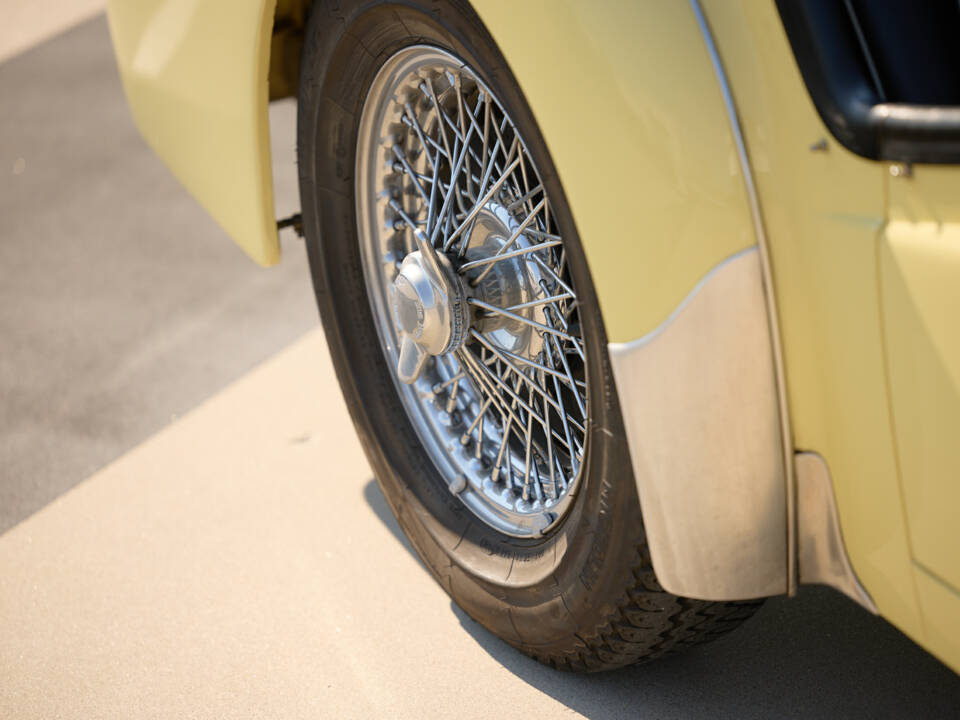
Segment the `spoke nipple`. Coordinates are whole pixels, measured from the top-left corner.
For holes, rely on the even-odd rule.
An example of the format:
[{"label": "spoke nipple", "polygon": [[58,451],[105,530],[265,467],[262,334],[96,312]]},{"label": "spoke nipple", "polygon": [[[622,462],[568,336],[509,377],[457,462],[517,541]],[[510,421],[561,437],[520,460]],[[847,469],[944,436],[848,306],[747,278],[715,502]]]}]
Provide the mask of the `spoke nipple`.
[{"label": "spoke nipple", "polygon": [[464,446],[465,446],[469,444],[471,440],[471,436],[469,434],[465,433],[461,435],[460,439],[460,443]]},{"label": "spoke nipple", "polygon": [[448,487],[451,493],[458,495],[466,489],[467,485],[467,480],[465,475],[460,474],[452,481]]},{"label": "spoke nipple", "polygon": [[491,480],[494,484],[498,481],[500,474],[501,470],[501,466],[497,465],[493,470],[491,474]]},{"label": "spoke nipple", "polygon": [[456,407],[456,395],[451,394],[447,402],[446,407],[446,412],[452,415]]}]

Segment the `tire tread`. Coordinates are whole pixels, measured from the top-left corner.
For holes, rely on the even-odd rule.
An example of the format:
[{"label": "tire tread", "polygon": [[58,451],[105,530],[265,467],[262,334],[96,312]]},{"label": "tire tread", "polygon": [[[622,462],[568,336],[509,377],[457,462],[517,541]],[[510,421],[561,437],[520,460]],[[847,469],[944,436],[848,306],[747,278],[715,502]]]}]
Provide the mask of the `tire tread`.
[{"label": "tire tread", "polygon": [[724,602],[707,601],[675,596],[663,590],[656,578],[646,545],[642,543],[637,546],[635,563],[632,569],[633,581],[625,590],[614,611],[603,624],[590,633],[577,632],[569,643],[573,650],[564,653],[540,648],[517,646],[521,651],[537,660],[560,670],[580,672],[599,672],[647,662],[682,651],[729,633],[753,615],[763,605],[763,600]]}]

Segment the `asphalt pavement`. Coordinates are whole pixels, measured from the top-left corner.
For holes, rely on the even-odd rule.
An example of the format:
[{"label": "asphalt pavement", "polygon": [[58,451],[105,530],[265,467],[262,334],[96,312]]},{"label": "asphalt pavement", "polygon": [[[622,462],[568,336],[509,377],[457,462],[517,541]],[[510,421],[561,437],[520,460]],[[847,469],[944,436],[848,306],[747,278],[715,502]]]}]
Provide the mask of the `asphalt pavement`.
[{"label": "asphalt pavement", "polygon": [[[102,15],[0,63],[0,718],[294,717],[886,718],[960,718],[960,678],[885,622],[827,588],[804,588],[796,599],[772,598],[750,622],[717,642],[655,663],[600,675],[580,676],[551,671],[511,649],[466,617],[428,576],[399,531],[370,473],[338,391],[314,307],[302,244],[293,234],[282,236],[284,259],[278,267],[262,271],[241,254],[154,157],[133,128],[113,61]],[[292,102],[271,107],[279,213],[297,210]]]}]

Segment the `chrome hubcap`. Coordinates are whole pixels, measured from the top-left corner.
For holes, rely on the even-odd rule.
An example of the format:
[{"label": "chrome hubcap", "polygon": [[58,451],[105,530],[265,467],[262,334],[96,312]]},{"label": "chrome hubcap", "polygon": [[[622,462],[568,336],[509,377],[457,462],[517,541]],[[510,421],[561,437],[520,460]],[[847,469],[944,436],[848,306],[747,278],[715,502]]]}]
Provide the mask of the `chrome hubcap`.
[{"label": "chrome hubcap", "polygon": [[400,353],[397,362],[398,377],[405,385],[415,382],[429,356],[444,355],[460,347],[465,339],[468,326],[466,295],[463,282],[452,271],[449,261],[445,257],[425,254],[418,250],[405,256],[389,291],[395,327],[401,339]]},{"label": "chrome hubcap", "polygon": [[360,120],[356,174],[357,219],[367,292],[384,354],[394,373],[400,397],[421,440],[449,487],[480,519],[503,533],[520,537],[540,536],[563,518],[577,492],[586,447],[588,422],[586,364],[576,291],[566,265],[566,252],[539,174],[513,122],[480,79],[456,57],[435,47],[416,46],[399,51],[386,62],[371,86]]}]

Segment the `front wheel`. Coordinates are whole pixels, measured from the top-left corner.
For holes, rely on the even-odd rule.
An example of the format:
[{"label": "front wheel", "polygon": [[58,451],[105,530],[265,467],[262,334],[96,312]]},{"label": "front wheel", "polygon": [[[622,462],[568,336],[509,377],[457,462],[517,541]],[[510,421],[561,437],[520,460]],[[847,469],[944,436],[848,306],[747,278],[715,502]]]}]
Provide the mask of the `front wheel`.
[{"label": "front wheel", "polygon": [[315,4],[306,33],[299,88],[298,155],[304,228],[320,312],[344,395],[379,484],[407,536],[439,583],[471,617],[520,650],[556,667],[597,671],[653,658],[728,630],[752,613],[757,603],[711,603],[673,596],[660,588],[651,567],[598,305],[578,235],[549,154],[510,70],[474,13],[462,2],[389,4],[353,1]]}]

